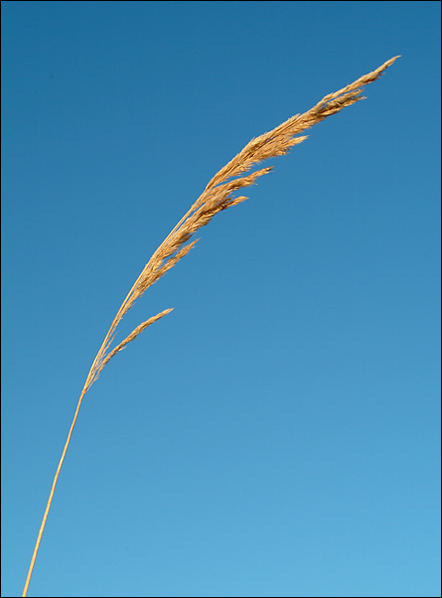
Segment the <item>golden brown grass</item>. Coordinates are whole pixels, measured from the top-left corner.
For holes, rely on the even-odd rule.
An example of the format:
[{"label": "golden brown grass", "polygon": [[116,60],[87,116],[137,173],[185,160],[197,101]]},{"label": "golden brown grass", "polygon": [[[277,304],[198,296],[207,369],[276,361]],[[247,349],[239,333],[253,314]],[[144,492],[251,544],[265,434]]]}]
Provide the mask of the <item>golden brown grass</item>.
[{"label": "golden brown grass", "polygon": [[137,326],[124,340],[111,350],[110,349],[118,324],[137,299],[153,284],[190,251],[198,240],[187,243],[196,231],[207,224],[219,212],[244,201],[246,196],[233,196],[236,191],[254,184],[257,178],[269,172],[274,167],[267,167],[245,175],[255,165],[267,159],[286,154],[293,146],[303,141],[308,137],[299,135],[327,117],[364,98],[361,90],[363,86],[375,81],[399,56],[395,56],[375,70],[336,92],[325,96],[319,103],[305,113],[295,115],[269,132],[251,140],[239,153],[212,178],[201,195],[174,228],[154,253],[144,268],[120,307],[92,364],[80,396],[69,432],[53,482],[34,550],[22,596],[26,596],[35,561],[56,485],[83,398],[110,359],[149,326],[173,310],[167,309]]}]

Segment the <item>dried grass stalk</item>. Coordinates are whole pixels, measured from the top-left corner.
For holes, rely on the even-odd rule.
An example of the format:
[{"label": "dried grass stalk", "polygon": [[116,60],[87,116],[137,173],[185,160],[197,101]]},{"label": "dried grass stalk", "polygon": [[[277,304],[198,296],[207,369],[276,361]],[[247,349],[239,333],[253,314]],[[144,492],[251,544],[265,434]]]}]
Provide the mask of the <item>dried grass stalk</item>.
[{"label": "dried grass stalk", "polygon": [[219,212],[244,201],[248,197],[232,195],[237,191],[254,184],[259,177],[269,172],[274,167],[267,167],[243,176],[255,165],[267,159],[286,154],[293,146],[303,141],[308,137],[299,135],[317,123],[364,98],[361,88],[377,79],[400,56],[396,56],[387,61],[377,69],[334,93],[327,95],[317,104],[305,113],[295,115],[272,130],[251,140],[241,151],[212,178],[201,195],[174,228],[154,253],[144,268],[119,309],[94,360],[81,393],[60,461],[56,472],[31,562],[22,596],[26,596],[37,553],[59,475],[83,398],[102,370],[112,357],[138,336],[143,330],[173,310],[167,309],[139,325],[119,345],[109,352],[118,324],[137,299],[152,285],[190,251],[198,240],[187,243],[196,231],[207,224]]}]

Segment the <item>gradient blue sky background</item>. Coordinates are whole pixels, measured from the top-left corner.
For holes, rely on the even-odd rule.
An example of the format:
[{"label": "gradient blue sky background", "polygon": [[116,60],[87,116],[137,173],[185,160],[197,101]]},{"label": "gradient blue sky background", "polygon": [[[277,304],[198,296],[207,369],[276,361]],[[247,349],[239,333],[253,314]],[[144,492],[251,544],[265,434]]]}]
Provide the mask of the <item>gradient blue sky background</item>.
[{"label": "gradient blue sky background", "polygon": [[3,126],[3,340],[3,445],[2,596],[20,596],[48,495],[84,379],[115,313],[149,257],[204,188],[209,179],[250,140],[400,53],[401,57],[379,81],[365,88],[367,99],[312,128],[309,139],[272,163],[276,169],[248,191],[250,200],[217,216],[201,233],[196,249],[139,300],[120,326],[119,341],[140,322],[168,307],[176,308],[115,357],[86,396],[59,481],[30,586],[29,596],[440,596],[440,316],[440,115],[440,2],[2,2]]}]

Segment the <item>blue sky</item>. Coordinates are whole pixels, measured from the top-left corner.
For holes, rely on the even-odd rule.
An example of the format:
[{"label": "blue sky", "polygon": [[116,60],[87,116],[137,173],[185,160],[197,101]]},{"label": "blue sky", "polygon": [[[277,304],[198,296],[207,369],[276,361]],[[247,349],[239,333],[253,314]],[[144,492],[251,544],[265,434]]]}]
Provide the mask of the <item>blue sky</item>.
[{"label": "blue sky", "polygon": [[60,478],[27,595],[31,596],[440,596],[440,2],[2,2],[2,456],[2,597],[21,594],[49,491],[86,374],[114,315],[146,261],[211,179],[247,142],[399,54],[403,56],[379,80],[365,89],[366,99],[312,128],[306,141],[272,163],[275,169],[247,191],[248,201],[215,217],[192,252],[143,296],[123,320],[117,339],[122,340],[136,325],[166,308],[175,308],[111,361],[85,397]]}]

